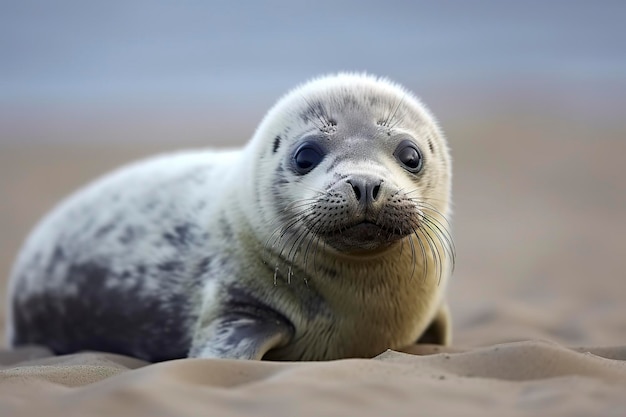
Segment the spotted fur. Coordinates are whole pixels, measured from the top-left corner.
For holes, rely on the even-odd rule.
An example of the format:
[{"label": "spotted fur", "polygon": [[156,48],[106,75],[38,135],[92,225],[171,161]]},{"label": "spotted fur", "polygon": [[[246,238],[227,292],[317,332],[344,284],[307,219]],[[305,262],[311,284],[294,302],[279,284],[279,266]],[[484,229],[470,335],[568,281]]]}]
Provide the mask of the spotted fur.
[{"label": "spotted fur", "polygon": [[[315,360],[369,356],[414,342],[427,333],[440,343],[448,343],[451,334],[443,295],[455,255],[448,228],[451,169],[447,143],[431,115],[411,93],[387,80],[359,74],[340,74],[313,80],[291,91],[270,110],[244,149],[228,151],[200,150],[162,156],[121,168],[72,195],[43,219],[26,241],[10,275],[8,339],[13,346],[34,343],[46,345],[59,354],[88,349],[115,352],[155,361],[191,356],[252,359]],[[319,165],[304,175],[294,170],[294,151],[306,140],[314,140],[326,151]],[[393,155],[399,142],[408,138],[422,151],[425,166],[420,173],[409,173]],[[357,183],[372,195],[364,201]],[[367,184],[374,182],[377,188],[374,195]]]}]

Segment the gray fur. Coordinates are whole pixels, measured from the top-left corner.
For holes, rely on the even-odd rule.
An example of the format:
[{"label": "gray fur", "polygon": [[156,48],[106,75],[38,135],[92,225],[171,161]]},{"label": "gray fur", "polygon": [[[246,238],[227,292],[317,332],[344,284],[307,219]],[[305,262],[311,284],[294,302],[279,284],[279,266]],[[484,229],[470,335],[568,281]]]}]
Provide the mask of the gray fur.
[{"label": "gray fur", "polygon": [[[444,221],[449,212],[450,165],[446,142],[431,116],[407,91],[386,81],[366,76],[342,74],[313,81],[291,92],[270,111],[248,145],[240,151],[193,151],[163,156],[125,167],[95,182],[64,201],[37,226],[25,244],[15,264],[10,281],[9,338],[12,345],[43,343],[59,354],[88,349],[122,353],[153,361],[193,356],[256,359],[312,360],[370,356],[417,340],[432,322],[436,341],[446,343],[449,339],[449,322],[442,296],[454,257]],[[293,152],[306,139],[319,141],[328,152],[319,166],[304,176],[294,171]],[[407,134],[425,154],[425,170],[415,175],[407,173],[392,156],[396,146]],[[368,180],[376,182],[378,200],[358,198],[355,184],[366,188]]]}]

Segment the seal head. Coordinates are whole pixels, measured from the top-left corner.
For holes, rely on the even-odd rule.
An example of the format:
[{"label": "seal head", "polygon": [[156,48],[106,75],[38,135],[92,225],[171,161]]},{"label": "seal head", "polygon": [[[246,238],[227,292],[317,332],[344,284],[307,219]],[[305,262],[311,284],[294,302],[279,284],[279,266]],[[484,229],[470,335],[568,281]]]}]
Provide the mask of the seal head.
[{"label": "seal head", "polygon": [[[384,79],[350,74],[341,74],[335,77],[318,79],[296,89],[285,97],[269,112],[250,145],[260,157],[249,165],[253,171],[267,175],[252,175],[251,189],[262,190],[269,181],[273,192],[258,195],[267,227],[259,231],[262,236],[283,251],[315,251],[320,245],[346,255],[364,255],[381,252],[395,245],[418,243],[414,250],[422,251],[438,245],[444,251],[452,251],[446,220],[449,211],[450,179],[451,175],[449,152],[442,133],[425,107],[408,91]],[[418,238],[405,240],[409,235]]]}]

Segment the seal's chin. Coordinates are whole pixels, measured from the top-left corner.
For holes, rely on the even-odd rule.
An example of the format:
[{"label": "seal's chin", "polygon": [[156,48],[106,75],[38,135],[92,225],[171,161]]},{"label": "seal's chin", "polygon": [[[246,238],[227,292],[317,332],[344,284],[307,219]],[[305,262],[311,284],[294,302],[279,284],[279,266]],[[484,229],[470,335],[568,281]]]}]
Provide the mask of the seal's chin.
[{"label": "seal's chin", "polygon": [[378,252],[387,248],[405,236],[390,232],[371,222],[363,221],[352,226],[338,230],[334,233],[323,236],[324,241],[338,251],[350,254],[366,254],[372,252]]}]

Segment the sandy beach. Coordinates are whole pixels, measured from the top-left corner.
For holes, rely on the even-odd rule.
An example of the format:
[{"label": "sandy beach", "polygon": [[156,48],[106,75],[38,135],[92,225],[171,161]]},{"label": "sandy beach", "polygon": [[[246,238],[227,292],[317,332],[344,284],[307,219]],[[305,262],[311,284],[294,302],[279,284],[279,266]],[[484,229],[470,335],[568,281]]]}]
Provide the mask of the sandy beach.
[{"label": "sandy beach", "polygon": [[[0,352],[0,415],[37,415],[43,411],[67,415],[194,415],[199,410],[222,416],[259,415],[489,415],[625,415],[626,405],[623,395],[626,386],[626,316],[623,239],[626,234],[626,188],[623,181],[626,176],[624,131],[617,128],[598,132],[568,121],[526,119],[445,126],[454,155],[454,234],[458,254],[457,267],[448,291],[454,322],[454,342],[449,348],[407,347],[406,353],[388,352],[371,360],[346,360],[323,363],[265,363],[191,359],[151,365],[134,359],[102,353],[84,353],[54,358],[42,347]],[[146,155],[181,147],[181,143],[143,143],[129,144],[4,144],[0,149],[0,275],[4,280],[21,243],[34,223],[63,196],[113,167]],[[4,315],[5,283],[0,286]],[[193,141],[183,147],[201,145]]]}]

